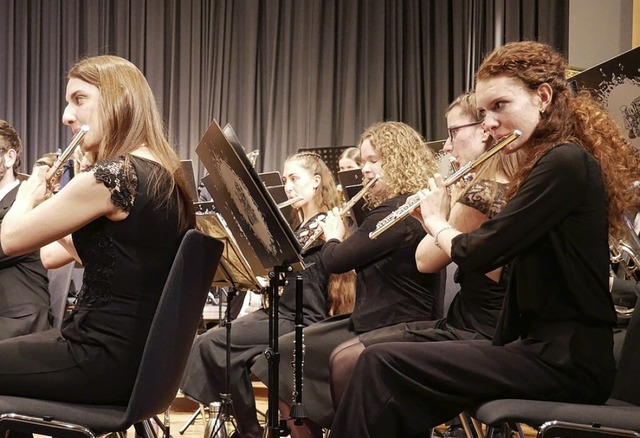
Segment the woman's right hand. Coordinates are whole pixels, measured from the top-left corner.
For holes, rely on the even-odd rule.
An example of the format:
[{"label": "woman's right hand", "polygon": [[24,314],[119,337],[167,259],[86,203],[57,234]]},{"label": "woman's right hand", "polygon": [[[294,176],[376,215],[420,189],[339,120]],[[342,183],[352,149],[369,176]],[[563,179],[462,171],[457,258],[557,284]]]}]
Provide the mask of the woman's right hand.
[{"label": "woman's right hand", "polygon": [[30,207],[34,208],[41,203],[50,197],[52,193],[49,189],[47,184],[46,177],[48,171],[50,167],[46,165],[38,164],[35,165],[29,178],[21,183],[16,198],[16,202],[23,202]]}]

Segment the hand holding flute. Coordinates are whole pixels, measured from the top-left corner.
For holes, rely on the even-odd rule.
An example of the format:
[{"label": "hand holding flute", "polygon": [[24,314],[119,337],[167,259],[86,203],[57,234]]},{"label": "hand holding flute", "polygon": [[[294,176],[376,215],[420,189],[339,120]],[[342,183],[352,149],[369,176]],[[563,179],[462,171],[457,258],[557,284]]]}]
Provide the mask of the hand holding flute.
[{"label": "hand holding flute", "polygon": [[[498,143],[471,162],[468,163],[446,179],[443,182],[444,187],[449,187],[498,152],[521,136],[521,131],[515,130],[513,133],[501,139]],[[406,203],[401,206],[378,223],[375,230],[369,234],[370,239],[374,239],[392,226],[408,216],[420,203],[420,199],[413,196],[408,199]]]}]

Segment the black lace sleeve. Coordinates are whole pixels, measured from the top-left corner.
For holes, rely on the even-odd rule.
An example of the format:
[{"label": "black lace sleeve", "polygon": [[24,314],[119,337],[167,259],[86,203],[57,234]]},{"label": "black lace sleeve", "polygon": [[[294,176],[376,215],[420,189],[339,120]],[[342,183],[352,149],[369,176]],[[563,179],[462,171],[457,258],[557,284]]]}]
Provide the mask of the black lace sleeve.
[{"label": "black lace sleeve", "polygon": [[111,191],[111,200],[115,206],[128,213],[131,209],[134,202],[138,184],[138,178],[134,167],[122,157],[121,157],[101,161],[86,170],[93,171],[96,180],[101,182]]},{"label": "black lace sleeve", "polygon": [[500,183],[496,183],[486,180],[474,181],[472,186],[467,190],[464,193],[458,201],[463,204],[478,210],[490,219],[500,211],[506,202],[506,185]]}]

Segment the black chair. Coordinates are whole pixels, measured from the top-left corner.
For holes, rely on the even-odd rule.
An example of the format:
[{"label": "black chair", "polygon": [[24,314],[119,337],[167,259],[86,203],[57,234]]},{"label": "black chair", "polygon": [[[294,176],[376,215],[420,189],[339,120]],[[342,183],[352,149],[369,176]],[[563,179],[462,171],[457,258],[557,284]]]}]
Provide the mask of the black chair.
[{"label": "black chair", "polygon": [[75,265],[75,261],[58,268],[49,269],[47,273],[49,282],[50,307],[52,316],[52,326],[55,328],[60,328],[66,311],[68,295],[73,270]]},{"label": "black chair", "polygon": [[152,323],[130,400],[127,406],[111,406],[68,403],[8,396],[0,396],[0,422],[0,437],[5,437],[8,430],[65,438],[92,437],[102,434],[123,432],[134,425],[139,436],[156,436],[147,420],[168,409],[176,395],[180,381],[192,344],[208,292],[223,250],[223,243],[196,230],[189,230],[184,237],[173,263]]},{"label": "black chair", "polygon": [[524,423],[539,429],[538,437],[587,437],[640,436],[640,312],[634,312],[628,326],[621,353],[613,392],[610,399],[603,405],[591,405],[570,403],[512,399],[495,400],[483,404],[468,412],[472,417],[487,425],[487,436],[491,437],[496,430],[503,425]]}]

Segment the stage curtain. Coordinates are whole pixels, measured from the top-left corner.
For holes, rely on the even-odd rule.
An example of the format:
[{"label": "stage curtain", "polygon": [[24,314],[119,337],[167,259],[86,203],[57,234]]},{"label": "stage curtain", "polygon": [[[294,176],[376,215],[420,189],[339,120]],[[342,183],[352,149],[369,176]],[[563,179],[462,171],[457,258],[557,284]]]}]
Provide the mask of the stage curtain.
[{"label": "stage curtain", "polygon": [[353,145],[364,128],[380,120],[399,120],[411,124],[430,141],[446,137],[443,111],[454,96],[473,87],[473,74],[484,54],[503,42],[524,39],[545,41],[567,52],[568,0],[63,0],[0,0],[0,42],[4,55],[0,67],[0,117],[15,125],[27,147],[22,169],[28,172],[38,156],[65,146],[70,138],[69,130],[61,125],[67,69],[80,57],[106,53],[124,56],[140,67],[149,80],[165,118],[170,136],[182,157],[197,160],[194,149],[212,118],[222,125],[230,122],[247,150],[260,149],[257,170],[279,170],[285,157],[300,148]]}]

